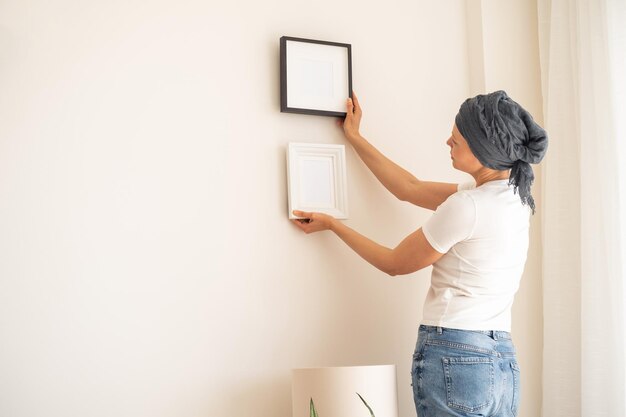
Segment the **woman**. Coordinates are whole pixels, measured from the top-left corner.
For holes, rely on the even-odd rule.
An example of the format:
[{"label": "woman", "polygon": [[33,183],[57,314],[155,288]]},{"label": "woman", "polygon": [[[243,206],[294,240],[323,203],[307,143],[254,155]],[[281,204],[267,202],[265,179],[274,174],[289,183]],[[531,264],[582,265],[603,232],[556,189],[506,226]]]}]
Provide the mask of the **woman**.
[{"label": "woman", "polygon": [[307,219],[293,221],[306,234],[330,229],[365,260],[390,275],[408,274],[433,264],[430,288],[426,299],[413,360],[412,375],[415,405],[419,417],[444,416],[516,416],[520,398],[520,380],[514,345],[510,336],[511,308],[525,264],[528,246],[529,218],[536,208],[530,190],[534,177],[530,163],[539,163],[547,150],[546,132],[532,120],[531,115],[502,91],[467,99],[461,106],[447,144],[450,148],[453,167],[471,175],[475,180],[467,185],[421,181],[385,157],[359,134],[362,111],[356,96],[347,102],[347,115],[343,123],[344,134],[364,162],[386,188],[398,198],[435,211],[423,227],[408,236],[394,250],[381,246],[328,215],[296,211],[296,215]]}]

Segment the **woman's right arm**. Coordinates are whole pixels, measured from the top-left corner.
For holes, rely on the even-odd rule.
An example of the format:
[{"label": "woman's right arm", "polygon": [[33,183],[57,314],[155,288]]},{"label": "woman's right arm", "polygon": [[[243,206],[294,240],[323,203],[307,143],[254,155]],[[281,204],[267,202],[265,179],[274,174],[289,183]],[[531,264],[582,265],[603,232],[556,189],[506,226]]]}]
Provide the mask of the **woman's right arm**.
[{"label": "woman's right arm", "polygon": [[397,198],[428,209],[434,210],[452,194],[457,191],[457,184],[422,181],[386,157],[365,139],[360,135],[359,130],[362,113],[357,97],[353,94],[354,100],[348,99],[347,106],[347,114],[343,124],[344,133],[346,138],[366,165],[383,185]]}]

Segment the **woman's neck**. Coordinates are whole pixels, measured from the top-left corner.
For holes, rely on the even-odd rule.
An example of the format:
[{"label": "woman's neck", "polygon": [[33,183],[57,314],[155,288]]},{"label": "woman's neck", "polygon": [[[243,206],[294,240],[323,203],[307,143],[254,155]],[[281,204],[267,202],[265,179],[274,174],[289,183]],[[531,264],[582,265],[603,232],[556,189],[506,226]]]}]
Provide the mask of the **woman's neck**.
[{"label": "woman's neck", "polygon": [[509,170],[505,171],[487,170],[489,171],[480,171],[472,175],[474,178],[476,183],[476,187],[480,186],[487,182],[499,180],[509,179],[510,172]]}]

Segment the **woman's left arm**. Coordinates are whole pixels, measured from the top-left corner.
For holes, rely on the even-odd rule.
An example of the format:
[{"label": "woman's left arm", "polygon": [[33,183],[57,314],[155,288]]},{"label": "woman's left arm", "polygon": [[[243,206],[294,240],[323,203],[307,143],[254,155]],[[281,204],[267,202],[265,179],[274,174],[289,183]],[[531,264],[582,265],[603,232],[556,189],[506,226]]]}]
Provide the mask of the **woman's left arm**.
[{"label": "woman's left arm", "polygon": [[412,273],[431,265],[444,255],[435,251],[425,237],[421,228],[408,236],[394,249],[390,249],[375,242],[362,235],[331,216],[319,213],[311,213],[299,211],[294,211],[294,215],[306,218],[306,220],[293,220],[297,226],[307,234],[325,230],[331,230],[362,258],[380,270],[392,276]]}]

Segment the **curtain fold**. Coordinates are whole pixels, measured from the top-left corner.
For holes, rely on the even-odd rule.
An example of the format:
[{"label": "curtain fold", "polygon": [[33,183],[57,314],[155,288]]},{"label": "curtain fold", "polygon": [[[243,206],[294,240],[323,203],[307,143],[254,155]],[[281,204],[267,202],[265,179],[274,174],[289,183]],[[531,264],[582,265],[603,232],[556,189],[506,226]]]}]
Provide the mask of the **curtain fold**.
[{"label": "curtain fold", "polygon": [[543,192],[543,279],[544,311],[543,416],[548,417],[605,417],[626,416],[626,317],[624,306],[626,299],[626,152],[625,138],[626,107],[623,75],[626,71],[626,8],[623,1],[601,0],[538,0],[539,31],[545,125],[550,138],[550,146],[542,170]]}]

